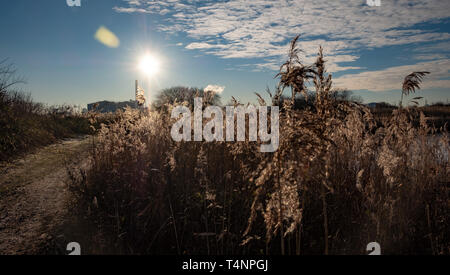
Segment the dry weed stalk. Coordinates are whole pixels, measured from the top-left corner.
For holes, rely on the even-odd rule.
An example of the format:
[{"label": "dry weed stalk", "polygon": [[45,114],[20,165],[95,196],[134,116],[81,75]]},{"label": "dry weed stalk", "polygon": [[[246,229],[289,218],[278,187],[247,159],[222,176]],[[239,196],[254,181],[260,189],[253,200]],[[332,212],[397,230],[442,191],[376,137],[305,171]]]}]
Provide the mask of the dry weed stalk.
[{"label": "dry weed stalk", "polygon": [[[336,100],[332,86],[332,76],[326,73],[326,62],[320,47],[315,63],[306,66],[298,59],[297,36],[291,43],[288,61],[281,66],[279,75],[280,83],[273,94],[268,90],[272,104],[280,106],[280,148],[274,153],[259,153],[258,142],[215,143],[199,142],[174,142],[170,137],[170,126],[173,122],[168,114],[175,103],[189,106],[190,102],[169,102],[159,111],[153,110],[146,114],[131,110],[119,113],[114,124],[102,125],[96,138],[95,165],[87,174],[83,187],[83,196],[88,205],[97,197],[98,209],[95,213],[105,227],[112,228],[126,253],[237,254],[350,254],[365,253],[365,244],[374,241],[379,241],[387,253],[422,253],[449,254],[449,227],[449,139],[444,128],[440,137],[417,108],[403,108],[396,110],[386,119],[377,118],[367,107],[355,102]],[[408,94],[416,90],[426,72],[418,72],[407,77],[402,93]],[[303,109],[295,108],[295,101],[299,95],[307,96],[309,81],[314,83],[314,101]],[[283,90],[291,88],[291,98],[283,101]],[[206,103],[214,101],[214,95],[206,93]],[[267,105],[263,97],[257,93],[259,104]],[[237,99],[232,98],[233,106],[241,105]]]}]

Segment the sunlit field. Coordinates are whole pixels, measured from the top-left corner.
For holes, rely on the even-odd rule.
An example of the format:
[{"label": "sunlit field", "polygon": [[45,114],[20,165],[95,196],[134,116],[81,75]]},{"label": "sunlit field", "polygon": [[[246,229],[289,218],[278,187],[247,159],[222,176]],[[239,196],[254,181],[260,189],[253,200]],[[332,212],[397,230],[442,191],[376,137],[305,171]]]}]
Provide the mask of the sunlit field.
[{"label": "sunlit field", "polygon": [[[228,142],[176,142],[171,137],[171,127],[175,121],[170,114],[175,106],[184,105],[192,109],[193,97],[202,96],[204,107],[218,104],[218,97],[213,92],[186,88],[172,98],[162,95],[150,108],[132,109],[117,112],[113,119],[99,123],[103,116],[94,111],[86,114],[95,132],[91,137],[90,168],[70,170],[71,180],[70,189],[75,199],[73,208],[90,220],[95,221],[97,233],[91,242],[105,245],[118,254],[249,255],[366,254],[366,244],[377,241],[381,246],[383,254],[450,254],[449,172],[448,105],[436,109],[419,107],[410,101],[384,111],[339,96],[342,91],[334,88],[333,79],[327,72],[327,59],[320,47],[315,63],[303,64],[298,57],[297,38],[292,41],[288,57],[277,76],[279,84],[274,91],[268,90],[270,101],[255,93],[259,105],[280,106],[279,149],[272,153],[260,153],[260,141]],[[427,78],[427,72],[415,72],[405,77],[398,99],[416,91]],[[143,69],[152,71],[157,69],[149,65],[153,60],[149,57],[142,61]],[[443,123],[433,123],[436,112],[444,113]],[[248,104],[233,98],[232,105]]]}]

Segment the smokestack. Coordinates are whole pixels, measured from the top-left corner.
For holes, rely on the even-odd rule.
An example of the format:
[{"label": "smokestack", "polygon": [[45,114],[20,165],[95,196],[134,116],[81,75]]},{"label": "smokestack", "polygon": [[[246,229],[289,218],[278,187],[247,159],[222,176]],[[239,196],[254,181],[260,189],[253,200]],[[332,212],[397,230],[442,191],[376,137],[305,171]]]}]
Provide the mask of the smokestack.
[{"label": "smokestack", "polygon": [[138,80],[135,80],[135,99],[137,102],[138,90]]},{"label": "smokestack", "polygon": [[135,102],[136,106],[135,106],[137,109],[138,105],[138,80],[135,80]]}]

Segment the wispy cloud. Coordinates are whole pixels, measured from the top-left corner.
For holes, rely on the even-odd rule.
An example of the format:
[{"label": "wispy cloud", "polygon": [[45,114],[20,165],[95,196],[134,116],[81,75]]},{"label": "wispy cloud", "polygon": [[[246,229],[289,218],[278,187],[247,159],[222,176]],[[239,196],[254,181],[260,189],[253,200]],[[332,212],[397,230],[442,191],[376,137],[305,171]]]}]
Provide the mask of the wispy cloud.
[{"label": "wispy cloud", "polygon": [[435,43],[417,47],[414,50],[414,52],[419,52],[428,53],[433,52],[433,53],[437,52],[441,52],[450,54],[450,41],[445,41],[443,42]]},{"label": "wispy cloud", "polygon": [[419,54],[414,56],[414,59],[419,60],[433,60],[444,59],[448,57],[448,55],[446,54],[433,54],[429,53],[431,54]]},{"label": "wispy cloud", "polygon": [[114,7],[114,10],[121,13],[151,13],[151,12],[145,9],[132,7]]},{"label": "wispy cloud", "polygon": [[396,66],[381,70],[363,72],[355,74],[348,74],[333,80],[335,86],[355,90],[365,90],[376,91],[397,90],[401,89],[401,84],[405,76],[415,71],[428,71],[432,73],[426,77],[426,79],[421,86],[424,88],[435,88],[450,87],[449,73],[450,65],[450,59],[444,59],[418,63],[413,65]]},{"label": "wispy cloud", "polygon": [[428,22],[437,22],[449,17],[450,2],[439,0],[410,0],[382,1],[382,7],[369,7],[364,0],[353,1],[343,0],[317,0],[313,1],[285,0],[276,1],[268,0],[219,0],[206,0],[202,1],[184,0],[154,1],[144,0],[124,0],[124,7],[115,7],[116,12],[145,12],[165,15],[166,21],[159,26],[159,30],[170,33],[184,32],[192,42],[185,47],[191,50],[197,50],[224,58],[260,58],[270,61],[254,63],[255,68],[274,70],[280,66],[270,58],[282,60],[286,53],[289,40],[298,34],[302,35],[299,45],[304,51],[304,60],[314,59],[318,46],[322,45],[329,61],[329,71],[334,72],[361,69],[357,66],[342,65],[343,62],[354,62],[358,60],[360,50],[423,42],[448,43],[450,33],[427,29],[420,29],[417,24]]},{"label": "wispy cloud", "polygon": [[203,49],[220,48],[224,48],[224,45],[215,45],[203,42],[193,42],[195,43],[191,43],[184,48],[189,49]]}]

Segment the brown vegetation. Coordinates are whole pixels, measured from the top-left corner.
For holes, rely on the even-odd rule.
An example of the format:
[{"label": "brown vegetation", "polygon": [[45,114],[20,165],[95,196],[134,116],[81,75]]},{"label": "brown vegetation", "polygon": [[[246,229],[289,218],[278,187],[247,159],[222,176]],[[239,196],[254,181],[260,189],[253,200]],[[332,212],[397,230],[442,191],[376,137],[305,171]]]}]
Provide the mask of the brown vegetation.
[{"label": "brown vegetation", "polygon": [[0,62],[0,161],[8,160],[14,157],[18,154],[26,152],[37,147],[50,144],[61,138],[73,137],[77,135],[91,133],[88,119],[75,112],[72,106],[62,106],[44,107],[42,104],[33,102],[30,96],[18,91],[14,89],[15,85],[23,82],[21,79],[16,77],[16,72],[13,66],[9,64],[5,60]]},{"label": "brown vegetation", "polygon": [[[316,63],[309,65],[302,64],[297,55],[296,39],[292,42],[288,61],[280,68],[280,84],[271,99],[273,104],[280,104],[283,110],[280,114],[280,148],[274,153],[260,153],[258,142],[215,143],[199,142],[173,142],[170,133],[170,111],[173,105],[167,104],[163,111],[144,112],[130,109],[119,113],[115,123],[101,127],[97,136],[93,137],[93,167],[86,172],[74,173],[72,189],[79,201],[80,210],[94,218],[116,238],[116,245],[123,253],[178,254],[364,254],[367,243],[375,241],[381,244],[383,254],[450,254],[449,171],[449,142],[446,130],[436,136],[436,129],[429,126],[422,110],[414,107],[396,109],[384,119],[377,121],[369,108],[355,102],[336,100],[332,86],[332,76],[326,73],[326,62],[320,48]],[[301,109],[293,108],[295,98],[300,94],[308,95],[307,82],[314,83],[314,97],[311,105]],[[291,99],[281,100],[284,88],[291,88]],[[264,98],[258,95],[261,104],[265,104]]]}]

